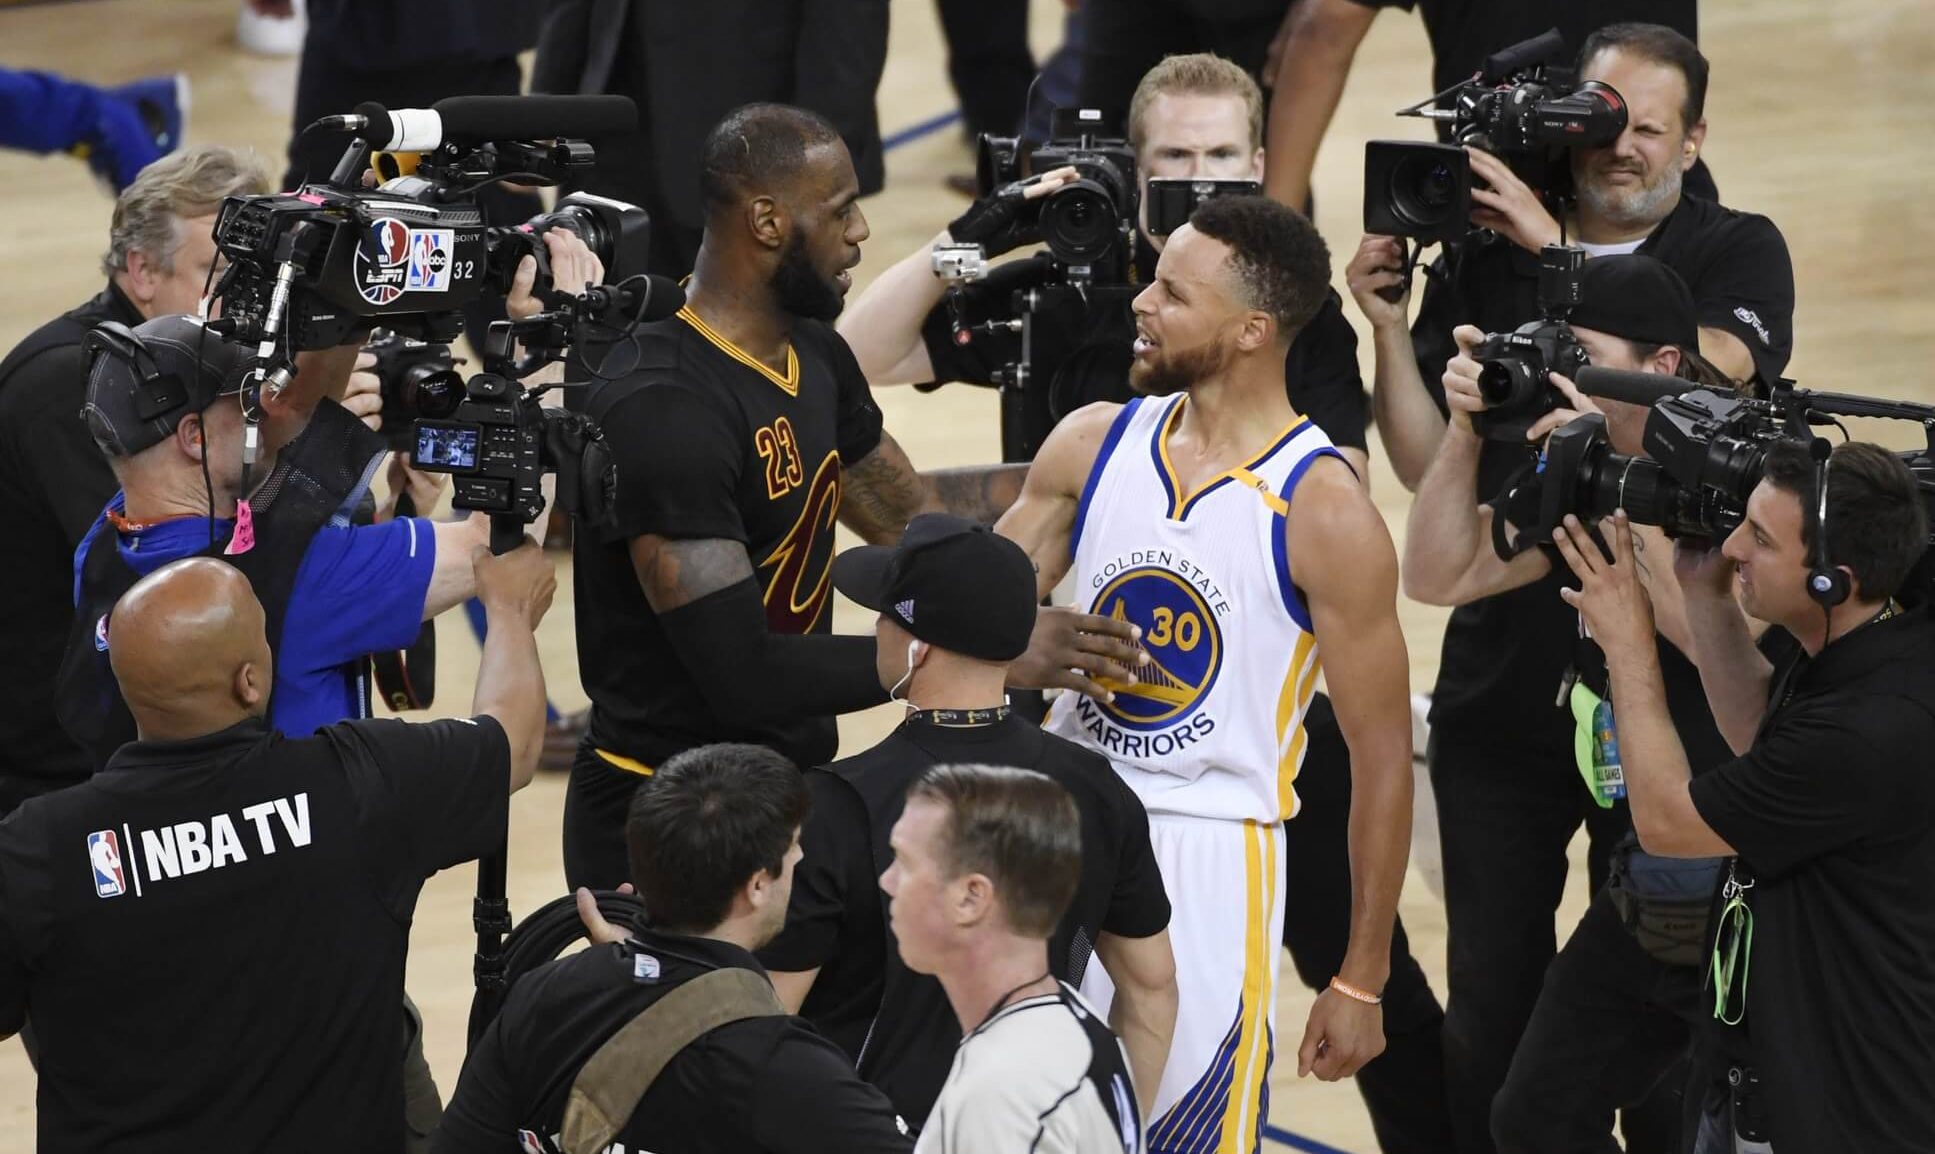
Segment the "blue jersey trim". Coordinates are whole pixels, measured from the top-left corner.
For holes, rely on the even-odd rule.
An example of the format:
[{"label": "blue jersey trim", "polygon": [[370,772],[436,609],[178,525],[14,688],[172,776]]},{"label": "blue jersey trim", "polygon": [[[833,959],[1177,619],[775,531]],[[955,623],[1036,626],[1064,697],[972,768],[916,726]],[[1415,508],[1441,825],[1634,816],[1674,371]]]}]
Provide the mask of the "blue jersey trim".
[{"label": "blue jersey trim", "polygon": [[1143,399],[1138,396],[1127,401],[1112,423],[1084,484],[1070,538],[1070,553],[1071,559],[1078,548],[1091,502],[1107,464]]},{"label": "blue jersey trim", "polygon": [[1272,546],[1275,571],[1283,603],[1291,619],[1304,631],[1314,633],[1314,629],[1306,607],[1292,580],[1287,552],[1287,513],[1294,490],[1311,465],[1322,457],[1334,457],[1349,467],[1349,463],[1334,447],[1326,446],[1310,453],[1291,470],[1279,492],[1286,511],[1275,518]]}]

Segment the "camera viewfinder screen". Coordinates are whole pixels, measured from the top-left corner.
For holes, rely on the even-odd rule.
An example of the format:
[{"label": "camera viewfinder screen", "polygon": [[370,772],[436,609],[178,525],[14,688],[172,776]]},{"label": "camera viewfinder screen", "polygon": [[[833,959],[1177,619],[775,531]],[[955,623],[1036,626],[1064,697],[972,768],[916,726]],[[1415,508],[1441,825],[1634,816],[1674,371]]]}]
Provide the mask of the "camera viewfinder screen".
[{"label": "camera viewfinder screen", "polygon": [[475,425],[436,424],[421,420],[417,426],[417,436],[413,459],[415,467],[429,471],[460,472],[473,470],[477,465],[479,442],[481,430]]}]

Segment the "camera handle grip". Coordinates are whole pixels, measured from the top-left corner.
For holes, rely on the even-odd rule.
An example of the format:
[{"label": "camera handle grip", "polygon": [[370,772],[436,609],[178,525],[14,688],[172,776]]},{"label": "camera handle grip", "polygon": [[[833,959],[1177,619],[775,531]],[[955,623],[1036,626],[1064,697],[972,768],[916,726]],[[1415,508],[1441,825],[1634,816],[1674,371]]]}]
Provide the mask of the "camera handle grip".
[{"label": "camera handle grip", "polygon": [[489,546],[492,554],[501,555],[516,549],[523,542],[525,535],[525,525],[517,516],[506,514],[491,514],[490,519],[490,537]]},{"label": "camera handle grip", "polygon": [[1401,269],[1401,281],[1397,284],[1374,290],[1379,297],[1393,304],[1400,302],[1408,294],[1424,245],[1405,238],[1399,238],[1399,242],[1406,254]]}]

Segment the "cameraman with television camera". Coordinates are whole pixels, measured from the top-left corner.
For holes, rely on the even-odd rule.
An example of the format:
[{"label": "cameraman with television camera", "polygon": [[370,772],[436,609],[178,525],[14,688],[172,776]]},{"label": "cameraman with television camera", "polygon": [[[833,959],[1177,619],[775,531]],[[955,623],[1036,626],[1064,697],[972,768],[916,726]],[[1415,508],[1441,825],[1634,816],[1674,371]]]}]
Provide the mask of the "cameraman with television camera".
[{"label": "cameraman with television camera", "polygon": [[[1718,883],[1719,862],[1679,863],[1652,858],[1637,847],[1628,828],[1616,744],[1604,740],[1616,715],[1600,653],[1583,637],[1574,648],[1565,708],[1574,722],[1577,769],[1586,788],[1555,764],[1549,786],[1527,800],[1544,806],[1552,829],[1586,823],[1597,839],[1619,835],[1610,882],[1599,887],[1585,916],[1547,971],[1533,1011],[1490,1111],[1492,1135],[1500,1152],[1558,1154],[1609,1150],[1609,1121],[1621,1109],[1628,1151],[1678,1154],[1680,1120],[1672,1102],[1636,1110],[1657,1085],[1673,1100],[1680,1060],[1697,1025],[1709,900]],[[1527,364],[1526,351],[1463,326],[1455,332],[1461,351],[1443,375],[1452,419],[1411,509],[1402,577],[1409,597],[1449,606],[1531,585],[1551,575],[1557,562],[1528,531],[1499,551],[1504,519],[1523,531],[1546,504],[1570,506],[1571,489],[1544,493],[1551,471],[1530,476],[1489,506],[1477,488],[1482,440],[1473,422],[1500,421],[1491,406],[1506,379],[1530,380],[1548,409],[1529,428],[1534,438],[1585,413],[1601,413],[1607,441],[1621,454],[1640,455],[1647,407],[1627,401],[1585,398],[1567,377]],[[1552,339],[1575,345],[1594,367],[1577,371],[1590,382],[1602,368],[1656,374],[1719,390],[1732,388],[1690,351],[1698,341],[1694,305],[1682,279],[1652,258],[1628,254],[1586,261],[1578,275],[1577,303]],[[1677,585],[1666,565],[1654,563],[1643,574],[1659,607],[1658,664],[1666,673],[1667,701],[1696,773],[1730,759],[1687,654],[1691,649]],[[1641,538],[1645,558],[1664,558],[1671,544],[1654,528]]]},{"label": "cameraman with television camera", "polygon": [[[1572,515],[1552,535],[1581,588],[1566,594],[1604,651],[1618,712],[1617,735],[1635,828],[1648,851],[1673,856],[1729,855],[1712,955],[1715,1064],[1696,1151],[1924,1150],[1935,1125],[1935,920],[1927,896],[1935,882],[1935,782],[1926,771],[1935,732],[1935,627],[1928,618],[1926,570],[1929,453],[1910,463],[1874,445],[1808,439],[1807,427],[1821,411],[1927,420],[1935,411],[1844,397],[1809,414],[1799,390],[1770,407],[1788,409],[1788,430],[1749,429],[1726,440],[1695,424],[1687,445],[1704,453],[1723,448],[1738,462],[1715,505],[1735,526],[1718,551],[1682,541],[1674,555],[1694,656],[1716,720],[1737,758],[1694,778],[1672,719],[1653,642],[1654,617],[1626,509],[1615,514],[1604,552]],[[1755,649],[1748,617],[1785,629],[1801,650],[1775,665]],[[1709,397],[1657,405],[1647,438],[1668,445],[1674,408],[1716,408]]]},{"label": "cameraman with television camera", "polygon": [[[1263,171],[1261,91],[1240,67],[1212,54],[1171,56],[1143,76],[1130,105],[1127,129],[1134,156],[1119,158],[1137,186],[1112,206],[1115,217],[1136,221],[1135,242],[1110,246],[1088,286],[1049,313],[1035,312],[1037,348],[1024,350],[1015,298],[1028,290],[1067,282],[1067,264],[1052,238],[1048,252],[988,268],[982,280],[945,280],[936,271],[949,260],[973,260],[961,248],[978,243],[989,259],[1032,241],[1056,226],[1039,220],[1055,209],[1034,207],[1066,196],[1079,173],[1038,158],[1035,177],[992,189],[931,242],[884,271],[850,306],[838,326],[873,386],[961,381],[1031,393],[1025,442],[1035,447],[1059,417],[1095,400],[1126,401],[1134,327],[1127,302],[1149,278],[1167,232],[1185,219],[1197,196],[1254,191]],[[1356,358],[1356,337],[1334,294],[1291,346],[1286,372],[1293,408],[1312,419],[1338,446],[1361,478],[1367,477],[1366,405]],[[1159,197],[1188,192],[1172,219],[1152,202],[1152,179]],[[1027,366],[1029,379],[1014,382],[1014,366]]]},{"label": "cameraman with television camera", "polygon": [[[1575,760],[1573,719],[1551,707],[1572,657],[1578,622],[1558,600],[1558,575],[1458,606],[1447,627],[1430,715],[1432,734],[1427,752],[1438,808],[1448,929],[1445,1043],[1448,1087],[1461,1150],[1490,1151],[1490,1110],[1557,946],[1551,923],[1566,872],[1565,845],[1579,826],[1576,791],[1552,768]],[[1655,25],[1613,25],[1592,35],[1581,53],[1580,80],[1616,88],[1625,125],[1606,146],[1557,150],[1546,166],[1554,180],[1569,174],[1577,189],[1568,229],[1591,256],[1639,251],[1679,273],[1691,292],[1703,357],[1729,378],[1774,381],[1787,360],[1793,294],[1791,266],[1783,239],[1769,221],[1681,193],[1681,175],[1700,152],[1708,63],[1684,36]],[[1437,153],[1446,181],[1424,192],[1456,193],[1459,161],[1493,187],[1471,189],[1469,219],[1457,214],[1455,194],[1413,200],[1442,210],[1436,222],[1418,220],[1415,234],[1457,237],[1436,265],[1415,325],[1407,332],[1407,277],[1396,237],[1368,235],[1346,273],[1353,295],[1374,329],[1373,413],[1399,479],[1414,491],[1447,431],[1439,377],[1458,350],[1452,331],[1461,324],[1503,334],[1539,315],[1539,251],[1561,232],[1536,195],[1496,157],[1440,145],[1408,144]],[[1523,436],[1483,446],[1476,492],[1495,493],[1529,455]],[[1604,878],[1617,826],[1601,827],[1589,857],[1594,888]],[[1595,89],[1593,127],[1603,132],[1614,101]],[[1367,183],[1367,209],[1391,208],[1376,201],[1386,186]],[[1497,107],[1510,88],[1473,94]],[[1467,235],[1467,224],[1497,229],[1496,235]]]}]

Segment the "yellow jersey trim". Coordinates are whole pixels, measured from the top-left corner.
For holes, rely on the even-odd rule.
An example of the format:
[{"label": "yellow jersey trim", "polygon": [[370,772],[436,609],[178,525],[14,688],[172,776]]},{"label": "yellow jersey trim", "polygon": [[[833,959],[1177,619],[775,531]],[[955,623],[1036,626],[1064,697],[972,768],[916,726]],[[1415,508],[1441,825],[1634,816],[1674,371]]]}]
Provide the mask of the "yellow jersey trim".
[{"label": "yellow jersey trim", "polygon": [[729,339],[712,328],[687,306],[681,308],[676,315],[690,325],[704,338],[735,360],[759,373],[790,396],[797,396],[800,378],[800,366],[795,348],[789,343],[787,350],[787,370],[783,376],[739,347]]},{"label": "yellow jersey trim", "polygon": [[1170,495],[1170,506],[1167,515],[1170,520],[1184,520],[1192,508],[1212,491],[1231,481],[1245,475],[1254,476],[1253,471],[1285,445],[1310,422],[1301,414],[1282,430],[1267,447],[1242,464],[1222,472],[1192,491],[1185,492],[1168,450],[1168,440],[1180,421],[1188,400],[1185,394],[1159,426],[1156,435],[1156,456],[1160,467],[1162,480]]},{"label": "yellow jersey trim", "polygon": [[634,759],[599,748],[594,747],[593,752],[600,758],[612,766],[625,772],[645,777],[654,775],[654,769]]}]

